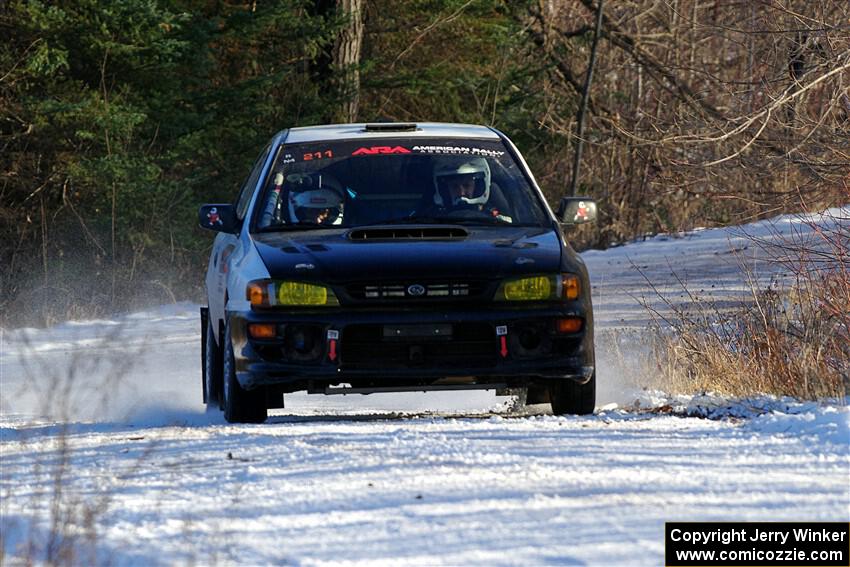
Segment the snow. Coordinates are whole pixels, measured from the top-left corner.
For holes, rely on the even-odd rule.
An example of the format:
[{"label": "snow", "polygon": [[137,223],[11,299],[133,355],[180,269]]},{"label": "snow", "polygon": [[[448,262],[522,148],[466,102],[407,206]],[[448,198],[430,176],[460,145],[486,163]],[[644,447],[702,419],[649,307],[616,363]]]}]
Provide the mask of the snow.
[{"label": "snow", "polygon": [[640,301],[663,311],[664,301],[681,304],[690,303],[691,296],[714,303],[720,308],[751,298],[751,286],[741,271],[750,272],[754,281],[765,287],[793,279],[781,266],[782,262],[800,263],[801,259],[786,249],[786,245],[804,246],[814,250],[830,249],[830,241],[823,231],[830,231],[834,238],[850,238],[850,206],[808,215],[786,215],[746,225],[714,229],[701,229],[677,235],[658,235],[641,242],[616,247],[603,251],[587,251],[583,255],[591,275],[596,321],[602,327],[643,328],[651,318],[648,312],[639,308]]},{"label": "snow", "polygon": [[[845,408],[814,408],[793,415],[774,412],[741,423],[610,409],[582,419],[547,416],[470,418],[422,416],[383,418],[323,415],[317,418],[283,415],[257,426],[200,425],[148,427],[102,423],[76,424],[66,433],[71,457],[64,491],[82,498],[110,494],[110,506],[101,519],[99,552],[117,565],[144,565],[173,562],[318,565],[325,564],[659,564],[663,551],[663,522],[677,520],[846,520],[848,463]],[[36,507],[3,511],[18,527],[7,532],[7,550],[31,536],[22,512],[47,514],[48,498],[39,499],[34,492],[50,486],[51,462],[59,456],[54,429],[34,427],[4,431],[4,479],[17,479],[13,502],[34,503]]]},{"label": "snow", "polygon": [[[679,281],[717,301],[740,301],[748,292],[738,267],[744,261],[764,283],[785,277],[775,265],[765,261],[770,246],[754,245],[748,234],[766,244],[786,238],[819,238],[811,221],[847,225],[850,207],[807,217],[787,216],[736,228],[701,230],[678,237],[663,236],[583,255],[591,272],[598,329],[599,395],[597,413],[583,417],[553,417],[541,405],[513,412],[508,399],[489,392],[452,392],[331,397],[294,395],[263,425],[228,425],[218,413],[206,413],[200,402],[198,306],[183,303],[106,320],[70,322],[48,329],[0,329],[0,545],[11,563],[44,562],[65,544],[76,553],[74,562],[126,565],[211,564],[360,565],[515,565],[520,564],[661,565],[664,521],[848,521],[850,517],[850,441],[848,407],[835,400],[811,402],[765,396],[731,400],[718,395],[681,396],[635,389],[635,357],[646,356],[635,341],[648,318],[640,302],[658,302],[648,279],[672,302],[688,302]],[[608,342],[615,331],[619,349]]]}]

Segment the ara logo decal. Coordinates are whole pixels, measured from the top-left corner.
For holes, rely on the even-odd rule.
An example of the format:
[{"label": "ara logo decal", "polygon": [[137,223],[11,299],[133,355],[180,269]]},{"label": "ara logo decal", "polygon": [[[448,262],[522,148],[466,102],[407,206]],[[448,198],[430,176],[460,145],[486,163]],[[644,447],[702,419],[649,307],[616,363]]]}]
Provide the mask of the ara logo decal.
[{"label": "ara logo decal", "polygon": [[353,152],[351,156],[364,155],[391,154],[406,154],[413,153],[409,149],[399,146],[392,147],[388,146],[374,146],[369,148],[363,147],[358,149]]}]

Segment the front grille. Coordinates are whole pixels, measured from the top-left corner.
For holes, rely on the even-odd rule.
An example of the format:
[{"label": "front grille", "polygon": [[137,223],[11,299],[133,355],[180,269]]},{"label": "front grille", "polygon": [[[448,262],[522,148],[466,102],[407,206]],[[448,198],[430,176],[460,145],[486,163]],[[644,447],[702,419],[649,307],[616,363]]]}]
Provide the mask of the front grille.
[{"label": "front grille", "polygon": [[441,366],[452,367],[494,367],[498,354],[498,344],[493,326],[485,323],[456,323],[451,325],[451,337],[439,336],[414,336],[396,337],[388,336],[383,325],[349,325],[343,331],[340,346],[340,363],[343,369],[379,368],[425,368]]},{"label": "front grille", "polygon": [[486,290],[486,282],[479,281],[448,282],[444,281],[431,283],[401,282],[374,284],[365,283],[349,285],[347,291],[351,297],[357,300],[464,300],[479,298]]}]

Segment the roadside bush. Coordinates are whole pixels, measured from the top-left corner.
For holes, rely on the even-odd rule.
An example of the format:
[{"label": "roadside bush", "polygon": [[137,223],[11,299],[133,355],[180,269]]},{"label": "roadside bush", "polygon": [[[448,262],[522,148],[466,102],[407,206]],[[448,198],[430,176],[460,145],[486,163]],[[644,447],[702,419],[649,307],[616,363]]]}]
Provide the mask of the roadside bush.
[{"label": "roadside bush", "polygon": [[787,277],[776,279],[765,286],[748,267],[742,265],[750,297],[736,308],[729,310],[710,302],[696,301],[685,307],[666,303],[674,315],[669,316],[653,310],[656,323],[652,347],[658,384],[651,384],[668,391],[687,393],[710,391],[737,396],[760,394],[786,395],[806,399],[835,398],[845,400],[850,388],[850,218],[846,208],[799,218],[800,229],[788,237],[773,234],[771,238],[750,237],[751,242],[763,251],[769,262],[777,265]]},{"label": "roadside bush", "polygon": [[99,427],[95,422],[116,409],[116,392],[131,392],[130,372],[150,346],[144,343],[135,351],[126,348],[122,327],[117,327],[84,350],[72,350],[59,357],[49,350],[40,350],[41,344],[31,341],[28,330],[11,331],[5,338],[6,357],[2,382],[3,396],[0,400],[0,543],[0,565],[94,566],[115,564],[111,550],[102,544],[109,516],[116,507],[114,499],[117,489],[148,460],[154,446],[150,442],[126,465],[91,475],[93,464],[83,431]]}]

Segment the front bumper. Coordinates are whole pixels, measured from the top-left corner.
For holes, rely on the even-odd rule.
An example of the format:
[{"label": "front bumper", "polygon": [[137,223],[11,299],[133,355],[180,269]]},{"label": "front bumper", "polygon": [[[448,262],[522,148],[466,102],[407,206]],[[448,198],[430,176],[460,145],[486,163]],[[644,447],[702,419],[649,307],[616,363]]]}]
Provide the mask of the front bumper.
[{"label": "front bumper", "polygon": [[[441,387],[521,386],[537,379],[566,379],[585,383],[594,373],[592,317],[586,317],[582,310],[561,304],[554,306],[492,309],[474,308],[433,311],[417,309],[366,310],[342,309],[232,312],[228,313],[238,381],[246,390],[267,385],[280,386],[283,391],[326,391],[329,385],[345,383],[357,388],[376,391],[390,387],[425,389]],[[248,325],[253,323],[274,324],[277,330],[275,339],[249,338]],[[576,333],[556,333],[555,320],[566,317],[583,318],[582,329]]]}]

